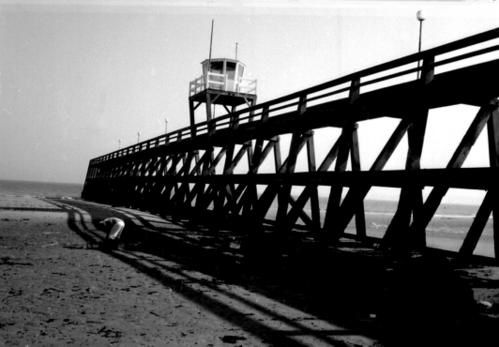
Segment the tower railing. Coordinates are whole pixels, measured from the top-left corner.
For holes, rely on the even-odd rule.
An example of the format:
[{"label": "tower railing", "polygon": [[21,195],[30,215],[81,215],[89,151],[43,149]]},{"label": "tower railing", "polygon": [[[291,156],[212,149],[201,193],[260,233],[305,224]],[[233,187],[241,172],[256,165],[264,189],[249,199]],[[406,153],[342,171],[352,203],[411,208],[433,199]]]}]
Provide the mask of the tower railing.
[{"label": "tower railing", "polygon": [[211,72],[207,72],[207,74],[201,76],[190,82],[189,87],[189,96],[193,96],[205,90],[209,89],[248,94],[256,94],[257,83],[257,79],[240,78],[231,80],[227,74],[223,74]]}]

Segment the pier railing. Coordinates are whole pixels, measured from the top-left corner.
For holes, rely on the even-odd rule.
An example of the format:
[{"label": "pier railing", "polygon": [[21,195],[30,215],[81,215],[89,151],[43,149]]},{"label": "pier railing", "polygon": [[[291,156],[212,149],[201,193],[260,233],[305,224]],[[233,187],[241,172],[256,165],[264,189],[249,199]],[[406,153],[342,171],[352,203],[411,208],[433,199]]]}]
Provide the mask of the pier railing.
[{"label": "pier railing", "polygon": [[[454,70],[473,63],[472,59],[480,58],[484,61],[499,59],[499,27],[492,30],[469,37],[431,49],[410,55],[357,72],[275,99],[229,114],[215,118],[211,122],[215,130],[227,128],[232,120],[236,119],[239,124],[250,122],[260,122],[283,113],[296,111],[301,100],[309,105],[313,105],[333,100],[344,99],[349,91],[351,86],[355,82],[360,91],[364,88],[371,91],[404,81],[413,81],[417,79],[417,74],[422,72],[423,66],[418,67],[417,62],[428,61],[426,68],[440,68],[443,73]],[[149,139],[92,159],[91,163],[96,163],[128,155],[152,148],[191,138],[191,127],[185,127],[178,130]],[[195,133],[199,135],[207,132],[209,122],[205,121],[196,124]],[[206,87],[202,75],[201,77],[202,83],[197,83],[198,87]],[[477,45],[489,43],[485,48]],[[435,70],[435,74],[439,74],[439,70]]]}]

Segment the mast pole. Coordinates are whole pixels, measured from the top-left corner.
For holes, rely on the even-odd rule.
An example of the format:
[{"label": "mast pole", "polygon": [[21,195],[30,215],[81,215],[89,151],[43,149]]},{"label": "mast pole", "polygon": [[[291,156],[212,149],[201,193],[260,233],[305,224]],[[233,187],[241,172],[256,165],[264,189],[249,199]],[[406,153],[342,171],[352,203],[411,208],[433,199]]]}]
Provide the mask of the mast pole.
[{"label": "mast pole", "polygon": [[212,68],[211,67],[212,48],[213,37],[214,19],[212,19],[211,28],[210,42],[209,53],[209,60],[208,69]]}]

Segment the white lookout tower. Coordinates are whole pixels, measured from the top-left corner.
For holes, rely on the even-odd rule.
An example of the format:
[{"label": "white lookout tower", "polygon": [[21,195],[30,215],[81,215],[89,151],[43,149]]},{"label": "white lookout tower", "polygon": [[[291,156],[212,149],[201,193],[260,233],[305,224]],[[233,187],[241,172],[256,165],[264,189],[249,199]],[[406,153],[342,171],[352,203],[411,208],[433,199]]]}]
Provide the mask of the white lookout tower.
[{"label": "white lookout tower", "polygon": [[195,135],[195,111],[202,103],[206,103],[206,116],[208,122],[213,118],[212,110],[213,105],[220,105],[224,107],[226,112],[230,113],[234,112],[239,105],[253,106],[256,102],[256,79],[251,79],[245,78],[245,65],[237,59],[223,58],[213,58],[202,61],[202,75],[194,80],[190,82],[189,95],[190,122],[193,136]]}]

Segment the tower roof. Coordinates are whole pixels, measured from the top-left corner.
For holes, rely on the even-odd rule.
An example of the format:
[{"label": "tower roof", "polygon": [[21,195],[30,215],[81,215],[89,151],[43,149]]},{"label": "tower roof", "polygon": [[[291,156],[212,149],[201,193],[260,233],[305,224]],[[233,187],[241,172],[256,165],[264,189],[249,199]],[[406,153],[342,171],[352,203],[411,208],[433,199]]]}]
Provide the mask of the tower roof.
[{"label": "tower roof", "polygon": [[206,59],[201,62],[201,64],[204,64],[210,62],[219,62],[223,61],[235,63],[245,66],[246,65],[239,60],[230,58],[212,58],[210,59]]}]

